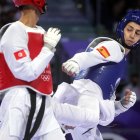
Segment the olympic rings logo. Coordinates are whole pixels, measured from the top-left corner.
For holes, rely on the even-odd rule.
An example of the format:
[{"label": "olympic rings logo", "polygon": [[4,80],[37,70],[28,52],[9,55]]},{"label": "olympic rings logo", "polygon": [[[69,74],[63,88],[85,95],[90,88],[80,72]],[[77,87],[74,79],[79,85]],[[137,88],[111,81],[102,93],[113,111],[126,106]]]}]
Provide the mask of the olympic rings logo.
[{"label": "olympic rings logo", "polygon": [[50,76],[48,75],[43,75],[42,73],[41,78],[43,81],[49,81],[50,80]]}]

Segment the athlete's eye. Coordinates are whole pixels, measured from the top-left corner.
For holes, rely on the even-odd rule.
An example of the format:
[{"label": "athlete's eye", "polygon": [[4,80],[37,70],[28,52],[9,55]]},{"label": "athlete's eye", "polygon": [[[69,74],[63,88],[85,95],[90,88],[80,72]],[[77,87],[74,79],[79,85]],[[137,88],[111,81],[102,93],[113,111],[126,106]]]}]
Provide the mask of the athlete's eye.
[{"label": "athlete's eye", "polygon": [[127,27],[127,31],[132,31],[133,29],[131,27]]},{"label": "athlete's eye", "polygon": [[140,36],[140,31],[136,31],[136,35]]}]

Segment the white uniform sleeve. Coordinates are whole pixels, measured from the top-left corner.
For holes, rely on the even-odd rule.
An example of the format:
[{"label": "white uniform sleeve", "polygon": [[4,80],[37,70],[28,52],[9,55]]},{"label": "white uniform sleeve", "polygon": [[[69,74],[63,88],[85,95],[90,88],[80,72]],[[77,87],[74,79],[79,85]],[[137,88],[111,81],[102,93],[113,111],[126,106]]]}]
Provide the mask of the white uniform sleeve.
[{"label": "white uniform sleeve", "polygon": [[128,110],[127,108],[123,107],[120,101],[115,101],[114,105],[115,103],[115,116],[117,116],[122,113],[123,113]]},{"label": "white uniform sleeve", "polygon": [[[121,61],[123,59],[124,55],[124,51],[116,41],[104,41],[100,43],[94,48],[93,47],[93,51],[89,52],[84,52],[76,54],[71,60],[75,61],[79,64],[80,70],[86,69],[92,66],[93,66],[97,65],[101,63],[112,62],[116,62],[116,63]],[[103,52],[101,52],[101,49],[103,49]]]},{"label": "white uniform sleeve", "polygon": [[[6,61],[10,69],[15,77],[19,79],[24,80],[29,82],[34,80],[42,73],[49,63],[52,58],[54,54],[50,50],[45,47],[43,47],[41,51],[37,57],[32,60],[31,60],[28,48],[28,37],[26,31],[23,27],[23,26],[16,24],[16,25],[14,24],[9,27],[3,36],[1,42],[0,46],[3,53]],[[17,60],[15,56],[15,53],[21,50],[22,50],[24,53],[24,57],[20,59]]]}]

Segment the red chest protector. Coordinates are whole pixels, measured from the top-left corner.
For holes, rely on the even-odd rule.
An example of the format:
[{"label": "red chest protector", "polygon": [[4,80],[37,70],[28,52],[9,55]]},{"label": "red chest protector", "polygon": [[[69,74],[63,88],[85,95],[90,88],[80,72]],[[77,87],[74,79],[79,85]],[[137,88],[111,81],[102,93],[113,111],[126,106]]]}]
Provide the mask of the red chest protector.
[{"label": "red chest protector", "polygon": [[[35,80],[31,82],[27,82],[22,80],[16,79],[13,74],[12,74],[5,61],[4,56],[1,52],[0,55],[0,91],[3,91],[10,88],[17,86],[24,87],[28,87],[39,93],[47,95],[51,94],[53,90],[52,81],[52,77],[50,67],[50,65],[46,68],[42,74]],[[34,59],[40,52],[43,46],[43,35],[39,33],[33,33],[29,32],[28,35],[28,47],[30,54],[31,59]]]}]

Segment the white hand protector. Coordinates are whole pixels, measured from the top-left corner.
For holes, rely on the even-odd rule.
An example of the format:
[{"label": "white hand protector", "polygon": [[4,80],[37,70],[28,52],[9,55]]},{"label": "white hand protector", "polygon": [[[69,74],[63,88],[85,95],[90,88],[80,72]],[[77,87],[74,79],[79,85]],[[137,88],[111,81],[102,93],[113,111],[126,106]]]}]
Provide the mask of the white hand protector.
[{"label": "white hand protector", "polygon": [[129,91],[131,90],[127,90],[124,92],[126,92],[124,97],[122,98],[121,102],[122,106],[128,109],[134,105],[136,101],[136,96],[135,92]]},{"label": "white hand protector", "polygon": [[125,112],[126,111],[134,105],[136,101],[136,96],[135,92],[133,92],[128,89],[125,91],[125,96],[119,101],[115,101],[115,114],[118,115],[121,113]]},{"label": "white hand protector", "polygon": [[55,48],[59,41],[61,37],[61,35],[60,30],[57,28],[49,28],[47,32],[44,33],[44,46],[48,48],[52,51],[54,52],[55,50]]},{"label": "white hand protector", "polygon": [[62,64],[62,71],[63,71],[69,75],[70,76],[74,76],[80,72],[80,68],[77,62],[72,60],[70,60],[66,61],[66,62]]}]

